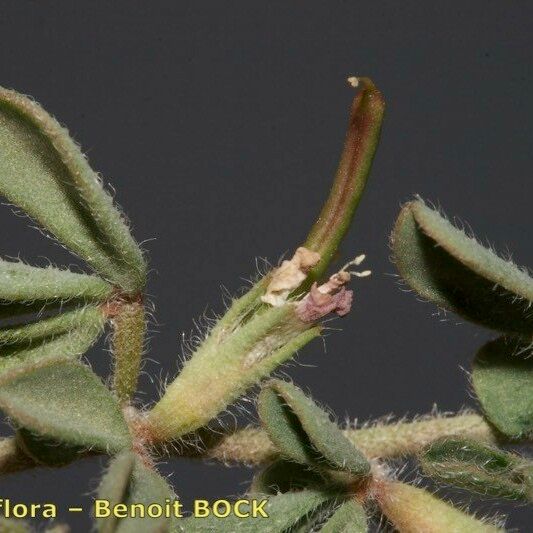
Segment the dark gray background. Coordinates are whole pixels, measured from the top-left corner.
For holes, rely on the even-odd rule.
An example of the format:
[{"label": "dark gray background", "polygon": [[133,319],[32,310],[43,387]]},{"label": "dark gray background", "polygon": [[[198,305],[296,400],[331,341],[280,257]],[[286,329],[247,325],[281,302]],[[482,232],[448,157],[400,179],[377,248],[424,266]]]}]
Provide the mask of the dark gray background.
[{"label": "dark gray background", "polygon": [[[516,1],[427,2],[209,1],[19,2],[0,2],[0,84],[32,95],[63,122],[87,151],[93,165],[117,189],[117,199],[132,220],[135,236],[146,244],[153,270],[149,284],[158,322],[151,340],[147,373],[158,376],[176,372],[181,336],[206,307],[221,311],[221,284],[233,292],[255,271],[254,257],[266,257],[274,262],[301,242],[327,193],[341,147],[352,93],[344,81],[348,74],[372,76],[389,102],[382,140],[366,194],[341,253],[344,260],[365,251],[374,277],[356,283],[354,312],[334,325],[344,329],[327,337],[327,354],[319,341],[308,347],[287,373],[340,416],[366,420],[392,413],[402,416],[429,412],[435,404],[445,412],[473,404],[466,374],[473,352],[491,334],[450,317],[444,322],[434,315],[434,308],[399,290],[389,258],[388,235],[401,203],[417,192],[471,223],[478,236],[489,239],[501,250],[511,250],[518,264],[533,265],[531,240],[532,34],[533,5]],[[35,471],[1,479],[0,497],[31,501],[55,500],[62,505],[88,504],[104,461],[94,458],[57,471]],[[244,491],[249,470],[175,460],[162,467],[186,503],[195,497],[214,498]],[[76,262],[4,208],[0,210],[0,251],[40,265],[47,257],[62,265]],[[509,504],[509,526],[531,531],[532,512]],[[109,357],[98,346],[88,357],[101,376],[108,371]],[[143,399],[154,399],[158,383],[142,378]],[[79,531],[88,531],[90,522],[83,516],[69,516],[62,514]],[[486,501],[480,507],[491,514],[499,505]]]}]

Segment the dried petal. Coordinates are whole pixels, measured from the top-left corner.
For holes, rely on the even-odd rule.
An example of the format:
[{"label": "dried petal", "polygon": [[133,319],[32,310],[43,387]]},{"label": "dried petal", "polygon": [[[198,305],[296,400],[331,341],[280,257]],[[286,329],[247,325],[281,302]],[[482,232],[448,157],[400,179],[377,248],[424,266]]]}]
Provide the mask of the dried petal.
[{"label": "dried petal", "polygon": [[342,287],[337,292],[332,294],[322,292],[315,282],[309,294],[300,301],[297,307],[296,312],[297,316],[304,322],[315,322],[330,313],[334,312],[340,316],[344,316],[350,311],[353,299],[353,291]]},{"label": "dried petal", "polygon": [[320,261],[320,254],[310,251],[304,247],[299,247],[295,253],[291,260],[286,260],[282,262],[281,266],[276,269],[268,286],[265,295],[261,297],[262,301],[276,307],[284,305],[290,293],[297,288],[306,279],[308,271]]}]

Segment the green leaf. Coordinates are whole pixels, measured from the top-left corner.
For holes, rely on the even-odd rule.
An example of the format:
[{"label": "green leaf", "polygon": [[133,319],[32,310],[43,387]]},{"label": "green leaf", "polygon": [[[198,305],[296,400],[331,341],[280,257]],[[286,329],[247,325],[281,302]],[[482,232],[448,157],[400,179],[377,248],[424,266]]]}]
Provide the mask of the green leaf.
[{"label": "green leaf", "polygon": [[321,529],[321,533],[365,533],[368,531],[368,527],[366,514],[362,505],[354,500],[349,500],[342,503]]},{"label": "green leaf", "polygon": [[24,453],[36,463],[56,467],[66,465],[77,459],[84,450],[80,447],[70,446],[56,440],[44,438],[23,428],[17,431],[16,436],[17,444],[24,452]]},{"label": "green leaf", "polygon": [[28,325],[0,329],[0,378],[5,373],[32,367],[49,359],[76,359],[87,351],[102,333],[105,322],[105,318],[100,308],[93,306],[89,306]]},{"label": "green leaf", "polygon": [[0,319],[7,318],[11,321],[23,322],[29,320],[34,315],[89,303],[101,303],[109,299],[113,293],[113,287],[98,276],[74,273],[68,270],[62,270],[52,267],[42,268],[30,266],[20,262],[7,261],[0,259]]},{"label": "green leaf", "polygon": [[342,239],[347,232],[364,190],[379,139],[385,106],[382,95],[369,78],[359,78],[358,82],[362,88],[353,101],[344,147],[330,194],[316,222],[310,232],[303,246],[321,254],[321,260],[313,269],[309,277],[309,283],[321,277],[334,256]]},{"label": "green leaf", "polygon": [[[282,494],[268,497],[268,501],[264,507],[268,519],[262,516],[243,518],[239,518],[233,515],[223,518],[211,516],[204,518],[193,517],[182,520],[177,524],[184,533],[233,531],[248,532],[283,533],[296,525],[300,522],[319,510],[322,506],[335,499],[338,495],[323,491],[306,489],[298,492]],[[259,499],[260,495],[254,494],[254,498]],[[248,509],[243,506],[243,510]]]},{"label": "green leaf", "polygon": [[[133,504],[139,504],[147,507],[152,504],[158,504],[164,506],[167,500],[171,501],[176,499],[174,492],[165,480],[155,471],[143,465],[139,458],[130,452],[124,452],[112,460],[108,471],[102,480],[98,493],[98,500],[107,500],[111,507],[121,503],[129,507]],[[140,531],[148,533],[162,533],[171,531],[171,519],[164,516],[155,518],[135,516],[137,517],[116,518],[111,516],[107,518],[97,518],[97,525],[99,533],[136,533]]]},{"label": "green leaf", "polygon": [[451,532],[464,533],[495,533],[504,531],[500,527],[477,519],[445,502],[423,489],[399,482],[386,481],[379,488],[379,493],[376,498],[382,511],[398,531],[405,532],[446,533]]},{"label": "green leaf", "polygon": [[138,292],[145,284],[145,264],[140,249],[133,239],[121,214],[113,204],[112,198],[103,188],[99,177],[90,167],[85,157],[64,128],[35,102],[13,91],[0,88],[0,193],[10,202],[22,209],[72,251],[87,261],[95,270],[127,292]]},{"label": "green leaf", "polygon": [[418,294],[442,308],[456,313],[469,320],[499,331],[529,335],[533,332],[533,314],[529,310],[533,297],[533,279],[524,271],[509,261],[505,261],[457,228],[421,201],[413,201],[404,206],[396,223],[391,239],[394,260],[402,277]]},{"label": "green leaf", "polygon": [[512,439],[533,438],[533,358],[530,353],[530,349],[518,341],[501,337],[484,345],[482,349],[477,354],[473,365],[472,376],[473,387],[487,419],[502,433]]},{"label": "green leaf", "polygon": [[329,500],[323,504],[313,512],[301,518],[298,523],[289,529],[286,533],[309,533],[319,531],[321,531],[326,520],[332,515],[339,504],[339,502],[344,500],[345,496],[344,494],[340,494],[335,498]]},{"label": "green leaf", "polygon": [[31,266],[24,263],[0,259],[0,300],[7,302],[31,303],[37,301],[43,304],[53,302],[64,303],[73,300],[103,302],[112,295],[113,287],[98,276],[75,273],[68,270],[62,270],[51,266],[44,268]]},{"label": "green leaf", "polygon": [[305,465],[283,460],[278,460],[265,468],[255,476],[249,491],[251,493],[274,494],[300,490],[306,488],[317,488],[325,485],[328,481],[326,477]]},{"label": "green leaf", "polygon": [[530,466],[517,455],[501,451],[474,441],[463,439],[442,439],[434,443],[423,452],[420,458],[420,462],[424,472],[436,480],[485,495],[511,499],[528,499],[530,488],[523,474],[524,467]]},{"label": "green leaf", "polygon": [[87,448],[109,453],[115,452],[131,446],[131,437],[126,423],[119,407],[111,393],[94,373],[86,366],[76,362],[61,360],[57,361],[51,360],[40,366],[4,374],[0,381],[0,409],[20,426],[45,438],[53,439],[72,446]]},{"label": "green leaf", "polygon": [[35,321],[31,323],[20,326],[15,326],[5,327],[0,329],[0,347],[29,344],[33,344],[44,339],[57,336],[72,331],[79,329],[88,329],[92,333],[96,335],[101,333],[105,320],[104,314],[100,308],[95,306],[87,306],[82,308],[60,314],[50,318]]},{"label": "green leaf", "polygon": [[7,474],[34,467],[35,465],[35,461],[29,457],[19,445],[15,437],[8,437],[4,438],[0,438],[0,474]]},{"label": "green leaf", "polygon": [[370,471],[370,465],[366,459],[344,435],[334,422],[330,420],[329,416],[299,389],[293,385],[279,380],[273,380],[263,387],[258,400],[258,411],[263,425],[272,441],[286,458],[299,463],[327,467],[337,470],[346,471],[358,476],[367,476]]},{"label": "green leaf", "polygon": [[[164,505],[167,499],[172,500],[176,499],[176,495],[166,481],[155,471],[146,467],[137,459],[135,462],[130,482],[128,494],[127,503],[133,504],[138,503],[144,504],[146,507],[155,502]],[[132,518],[121,520],[117,529],[117,533],[137,533],[142,527],[142,531],[147,533],[152,532],[157,533],[168,530],[165,528],[170,527],[171,520],[167,518],[163,517],[158,519],[148,518]]]},{"label": "green leaf", "polygon": [[[110,507],[124,502],[127,497],[130,481],[135,462],[135,454],[131,452],[127,451],[121,453],[111,460],[107,473],[103,477],[99,486],[97,498],[100,500],[108,500]],[[115,533],[119,520],[111,514],[109,517],[96,519],[97,528],[100,533]]]}]

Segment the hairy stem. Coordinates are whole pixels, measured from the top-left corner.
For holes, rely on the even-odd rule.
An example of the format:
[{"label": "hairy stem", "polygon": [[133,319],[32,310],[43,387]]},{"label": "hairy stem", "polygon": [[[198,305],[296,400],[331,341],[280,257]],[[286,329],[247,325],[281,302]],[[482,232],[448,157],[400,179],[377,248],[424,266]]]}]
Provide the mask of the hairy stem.
[{"label": "hairy stem", "polygon": [[113,386],[117,397],[121,404],[127,404],[136,390],[140,367],[146,329],[145,313],[142,303],[136,301],[121,304],[112,320],[114,330],[113,335],[113,351],[115,363]]},{"label": "hairy stem", "polygon": [[347,430],[346,432],[351,441],[365,453],[370,458],[386,457],[391,458],[405,456],[415,453],[432,442],[443,437],[460,436],[492,444],[496,443],[498,439],[495,432],[482,416],[474,413],[465,413],[450,417],[444,416],[426,417],[422,419],[409,422],[401,422],[374,426],[357,430]]},{"label": "hairy stem", "polygon": [[[344,432],[351,442],[369,458],[395,458],[413,454],[437,439],[449,436],[459,436],[493,444],[497,443],[497,437],[494,431],[481,416],[473,413],[465,413],[450,417],[436,416],[413,421],[379,425],[358,429],[345,429]],[[278,457],[278,453],[265,431],[259,428],[249,427],[221,437],[215,442],[208,445],[202,456],[228,463],[238,462],[253,465],[270,462]]]},{"label": "hairy stem", "polygon": [[205,425],[209,422],[252,387],[314,338],[320,335],[320,328],[301,322],[296,316],[292,305],[266,309],[262,314],[257,315],[231,335],[219,337],[215,331],[185,364],[179,375],[169,386],[161,399],[148,414],[153,441],[166,441],[176,439]]},{"label": "hairy stem", "polygon": [[491,523],[481,520],[443,501],[426,490],[396,481],[384,481],[376,485],[376,497],[377,501],[383,512],[395,527],[395,531],[402,533],[412,533],[419,532],[432,533],[453,532],[486,533],[503,533],[503,528]]}]

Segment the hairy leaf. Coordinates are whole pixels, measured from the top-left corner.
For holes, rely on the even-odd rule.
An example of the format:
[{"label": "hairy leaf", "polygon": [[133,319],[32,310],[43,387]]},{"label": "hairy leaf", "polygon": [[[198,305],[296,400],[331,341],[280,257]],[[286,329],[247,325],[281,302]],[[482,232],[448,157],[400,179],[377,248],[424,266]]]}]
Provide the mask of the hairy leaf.
[{"label": "hairy leaf", "polygon": [[41,363],[48,359],[56,359],[61,358],[76,359],[89,349],[103,331],[105,318],[100,308],[92,306],[88,306],[81,309],[59,315],[45,320],[22,326],[0,329],[0,377],[5,373],[32,367],[37,363]]},{"label": "hairy leaf", "polygon": [[367,519],[365,511],[362,505],[354,500],[348,500],[340,505],[338,509],[334,513],[328,520],[321,530],[321,533],[366,533],[368,529]]},{"label": "hairy leaf", "polygon": [[[166,500],[174,500],[176,497],[173,491],[166,481],[155,471],[145,466],[137,459],[135,462],[130,482],[127,503],[140,503],[148,506],[154,502],[164,505]],[[164,517],[155,519],[147,517],[148,518],[131,518],[121,520],[117,529],[117,533],[137,533],[142,527],[142,531],[147,533],[151,532],[158,533],[166,530],[170,531],[171,519]]]},{"label": "hairy leaf", "polygon": [[495,533],[504,530],[492,524],[483,522],[443,501],[423,489],[415,487],[399,482],[391,482],[382,483],[377,499],[382,511],[398,531],[405,532],[446,533],[450,532],[487,533]]},{"label": "hairy leaf", "polygon": [[131,439],[128,428],[118,405],[110,392],[96,375],[86,366],[76,362],[63,360],[57,361],[51,360],[42,365],[16,372],[6,373],[0,380],[0,409],[17,424],[43,437],[59,441],[72,446],[87,448],[105,452],[115,452],[131,446]]},{"label": "hairy leaf", "polygon": [[82,328],[88,329],[95,334],[101,333],[105,319],[103,312],[99,307],[89,305],[72,311],[65,312],[49,318],[35,321],[21,326],[13,326],[5,327],[0,329],[0,347],[26,344],[31,345],[48,338],[58,336],[68,332]]},{"label": "hairy leaf", "polygon": [[[248,532],[283,533],[314,513],[323,505],[336,498],[336,495],[323,491],[306,489],[302,491],[271,496],[263,495],[268,501],[264,508],[269,518],[260,516],[256,517],[240,518],[233,515],[223,518],[219,518],[212,516],[204,518],[192,517],[178,522],[178,526],[184,533],[233,531]],[[254,494],[254,498],[260,498],[259,494]],[[245,512],[247,508],[243,506],[241,511]]]},{"label": "hairy leaf", "polygon": [[327,478],[320,473],[304,465],[290,461],[278,460],[265,468],[255,476],[249,491],[251,493],[274,494],[304,489],[305,488],[317,488],[324,485],[328,482]]},{"label": "hairy leaf", "polygon": [[20,446],[15,437],[7,437],[5,438],[0,438],[0,474],[7,474],[31,468],[35,466],[35,461],[27,455],[27,454]]},{"label": "hairy leaf", "polygon": [[44,438],[21,427],[17,432],[16,436],[17,444],[24,452],[24,453],[36,463],[51,466],[62,466],[70,463],[77,459],[84,450],[76,446],[70,446],[53,439]]},{"label": "hairy leaf", "polygon": [[439,481],[451,484],[471,491],[490,496],[512,499],[529,499],[529,491],[528,480],[524,478],[523,471],[528,465],[517,455],[501,451],[495,448],[484,445],[476,441],[461,439],[442,439],[434,443],[425,450],[420,458],[421,466],[426,474]]},{"label": "hairy leaf", "polygon": [[370,473],[370,465],[366,459],[344,435],[334,422],[330,420],[329,416],[299,389],[293,385],[275,379],[264,386],[259,396],[258,409],[261,420],[271,439],[285,457],[299,463],[327,467],[348,472],[364,477]]},{"label": "hairy leaf", "polygon": [[399,216],[391,238],[394,260],[402,276],[412,288],[424,298],[469,320],[499,331],[530,335],[533,331],[533,313],[530,308],[533,297],[533,278],[509,261],[505,261],[457,228],[421,201],[413,201],[404,206]]},{"label": "hairy leaf", "polygon": [[514,439],[528,438],[533,437],[533,358],[530,353],[529,347],[525,346],[518,341],[501,337],[486,344],[478,353],[473,364],[472,379],[474,389],[486,417],[498,430],[508,437]]},{"label": "hairy leaf", "polygon": [[111,196],[103,189],[99,177],[90,167],[85,157],[64,128],[32,100],[13,91],[0,88],[0,192],[8,201],[22,209],[71,250],[87,261],[95,270],[128,293],[141,290],[145,280],[145,264],[140,249],[133,239],[121,214],[113,204]]},{"label": "hairy leaf", "polygon": [[[97,497],[100,500],[107,500],[112,507],[117,504],[124,503],[127,496],[130,480],[135,462],[135,453],[128,451],[121,453],[111,460],[108,470],[101,480]],[[119,519],[112,514],[108,517],[95,519],[99,533],[115,533]]]},{"label": "hairy leaf", "polygon": [[337,497],[329,500],[316,509],[316,510],[301,518],[298,523],[285,532],[283,533],[308,533],[320,531],[326,521],[334,512],[338,506],[340,501],[343,501],[345,497],[344,494],[339,494]]},{"label": "hairy leaf", "polygon": [[0,258],[0,300],[7,302],[31,303],[36,301],[44,303],[53,302],[64,302],[75,300],[103,302],[112,295],[113,287],[98,276],[77,273],[67,270],[62,270],[51,266],[46,268],[34,267],[18,261],[7,261]]},{"label": "hairy leaf", "polygon": [[[108,500],[111,506],[122,504],[129,506],[133,504],[140,504],[146,508],[151,504],[157,504],[165,506],[166,501],[176,499],[174,492],[168,484],[158,473],[144,465],[136,455],[130,452],[124,452],[114,458],[98,490],[98,499]],[[161,533],[170,532],[172,520],[164,516],[156,518],[136,516],[137,517],[116,518],[112,516],[97,519],[98,532],[103,533],[136,533],[140,531],[148,533]]]}]

